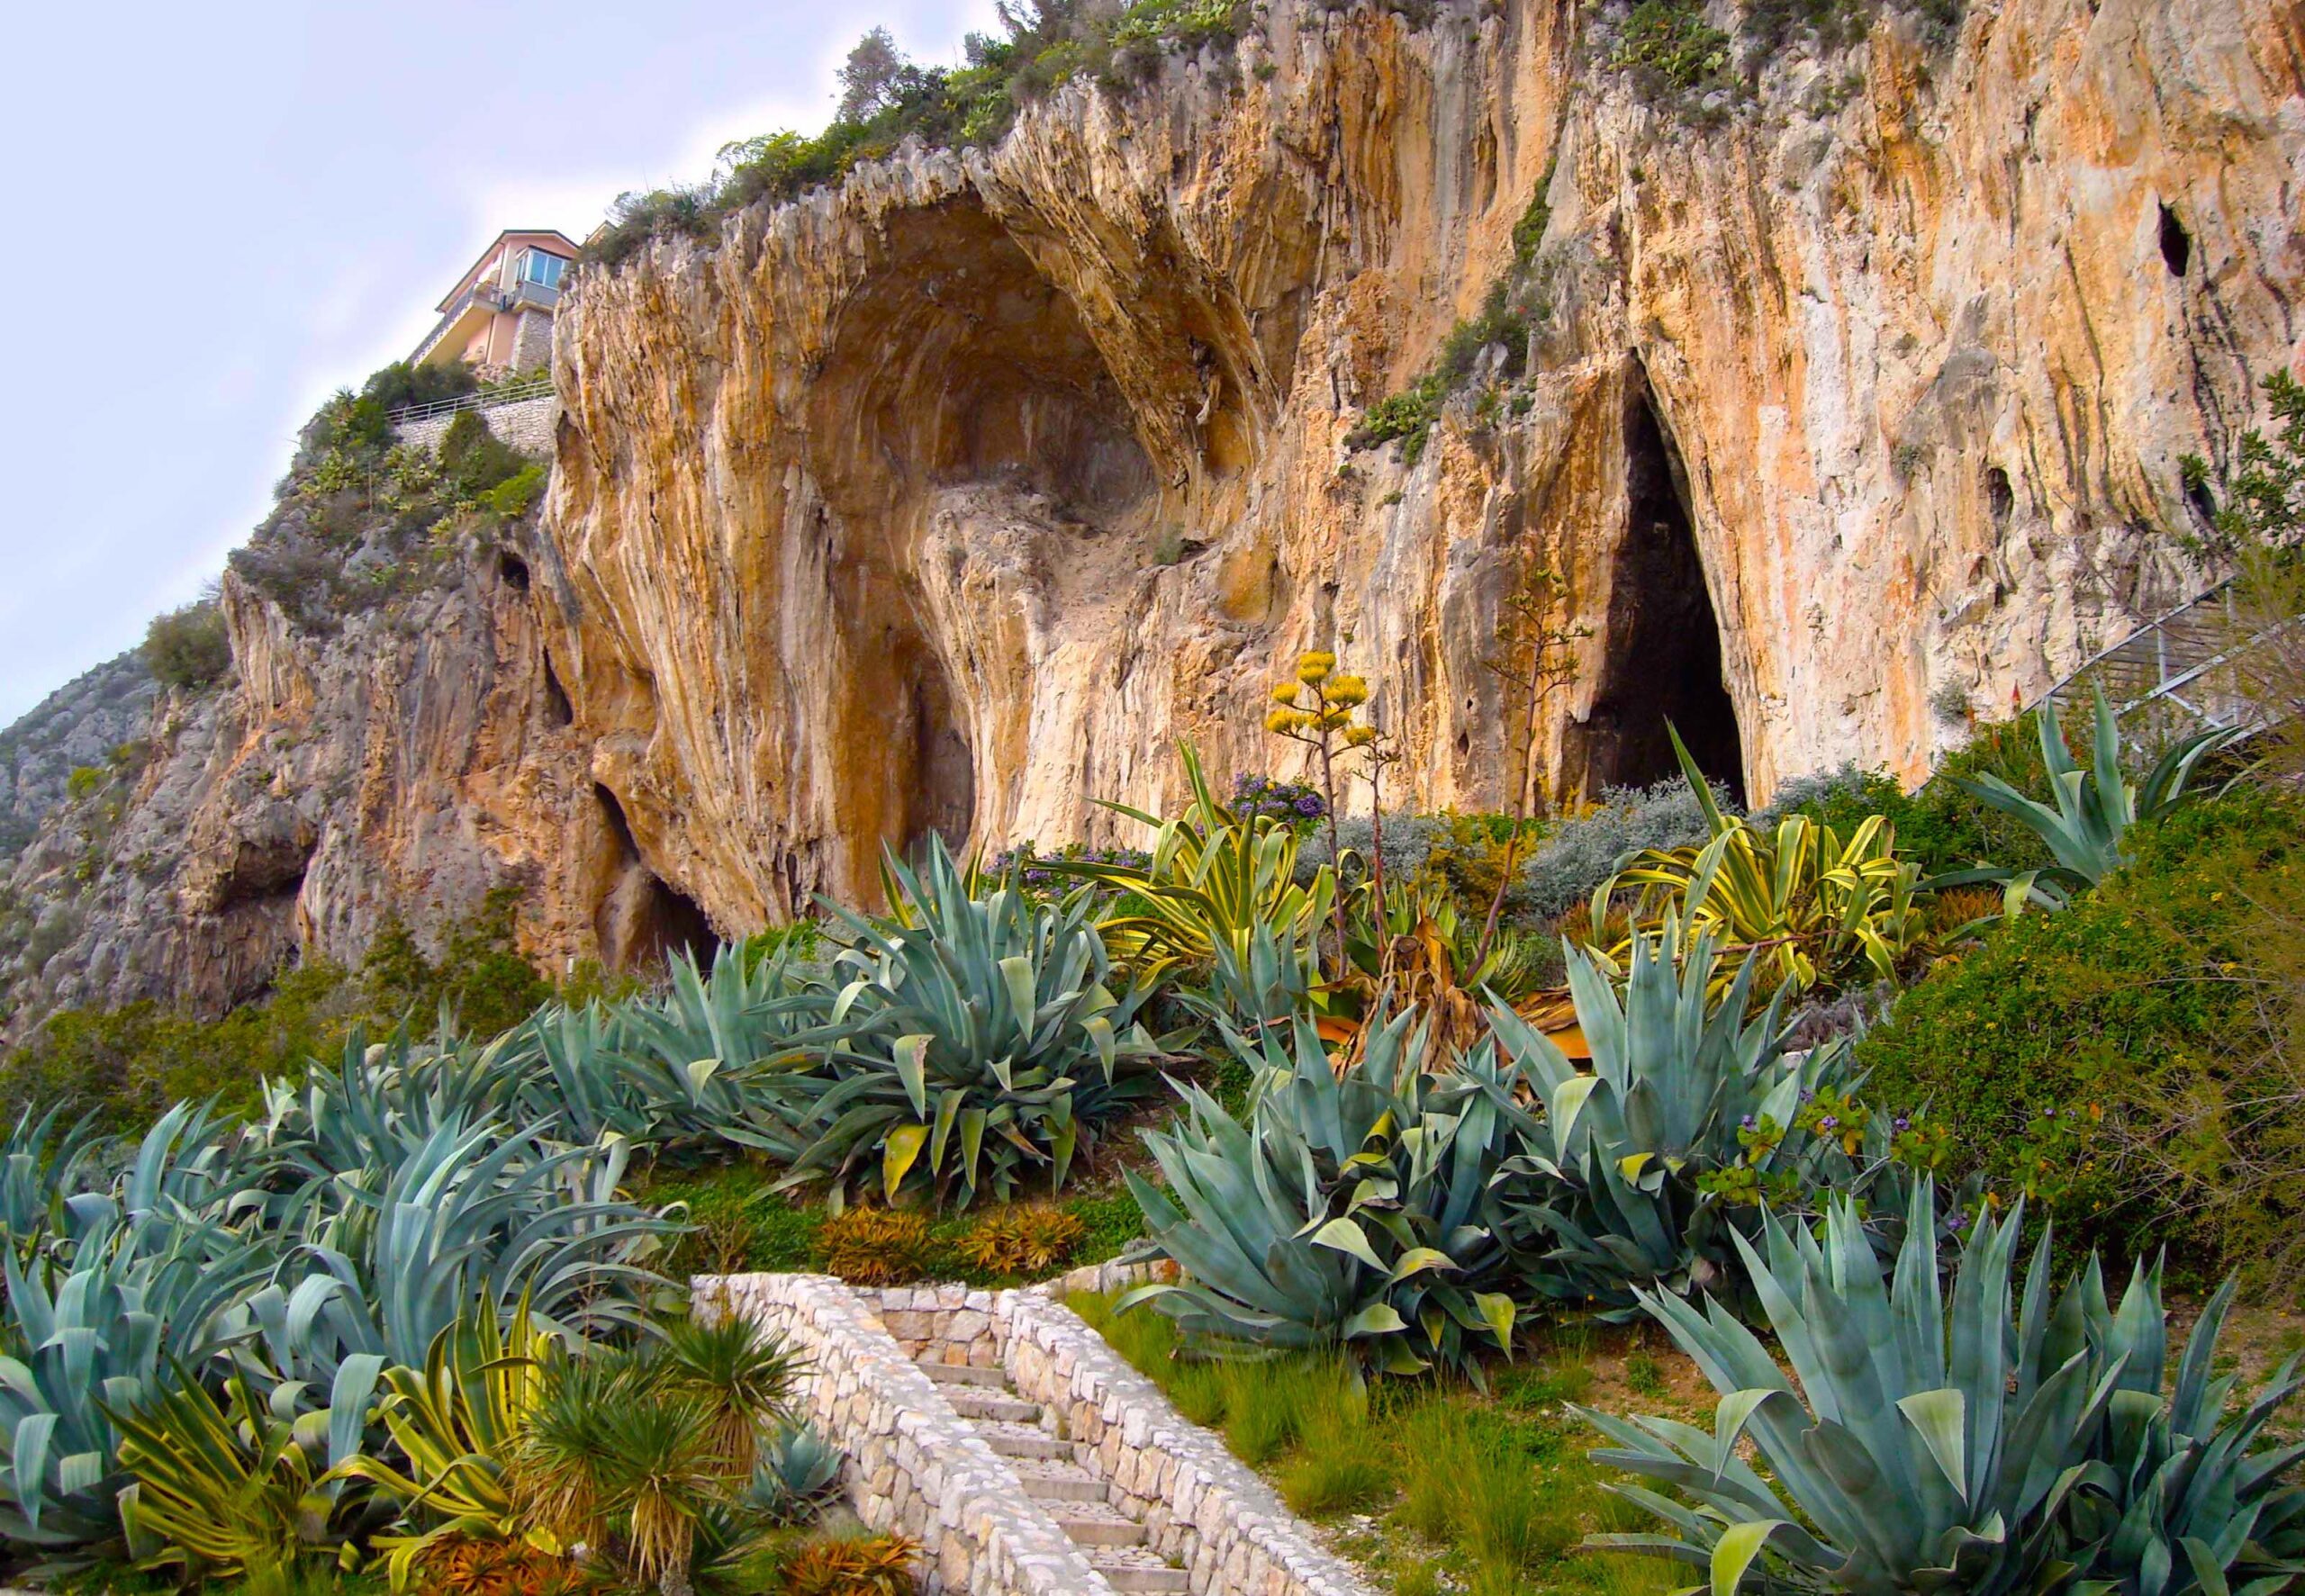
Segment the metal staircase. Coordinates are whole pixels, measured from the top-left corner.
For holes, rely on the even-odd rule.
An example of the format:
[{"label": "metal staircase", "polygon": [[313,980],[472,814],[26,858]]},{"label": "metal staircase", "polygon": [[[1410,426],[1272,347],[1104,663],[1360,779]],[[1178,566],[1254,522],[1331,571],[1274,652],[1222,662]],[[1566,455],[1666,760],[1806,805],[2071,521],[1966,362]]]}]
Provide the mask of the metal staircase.
[{"label": "metal staircase", "polygon": [[[2102,688],[2126,729],[2164,738],[2190,732],[2260,729],[2267,720],[2265,707],[2245,692],[2237,665],[2273,632],[2250,632],[2229,579],[2144,626],[2077,667],[2040,697],[2022,707],[2030,711],[2045,701],[2056,702],[2061,716],[2087,711],[2093,688]],[[2300,623],[2291,619],[2273,628],[2280,631]]]}]

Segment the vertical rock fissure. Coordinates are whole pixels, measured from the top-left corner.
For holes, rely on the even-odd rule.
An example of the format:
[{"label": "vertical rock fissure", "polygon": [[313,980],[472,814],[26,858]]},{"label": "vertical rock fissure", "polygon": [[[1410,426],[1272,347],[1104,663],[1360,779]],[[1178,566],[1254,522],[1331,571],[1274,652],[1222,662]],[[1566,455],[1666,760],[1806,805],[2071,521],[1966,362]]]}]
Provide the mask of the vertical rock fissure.
[{"label": "vertical rock fissure", "polygon": [[956,854],[963,852],[972,825],[976,798],[974,767],[968,741],[956,722],[951,689],[939,663],[925,659],[911,689],[911,805],[905,829],[904,846],[908,855],[917,855],[933,832]]},{"label": "vertical rock fissure", "polygon": [[1678,773],[1667,726],[1677,729],[1702,771],[1743,798],[1741,732],[1723,679],[1722,636],[1694,532],[1676,440],[1661,419],[1645,383],[1636,383],[1625,428],[1627,525],[1612,565],[1609,605],[1603,627],[1604,649],[1591,711],[1568,736],[1572,780],[1581,767],[1582,785],[1588,796],[1606,787],[1646,785]]}]

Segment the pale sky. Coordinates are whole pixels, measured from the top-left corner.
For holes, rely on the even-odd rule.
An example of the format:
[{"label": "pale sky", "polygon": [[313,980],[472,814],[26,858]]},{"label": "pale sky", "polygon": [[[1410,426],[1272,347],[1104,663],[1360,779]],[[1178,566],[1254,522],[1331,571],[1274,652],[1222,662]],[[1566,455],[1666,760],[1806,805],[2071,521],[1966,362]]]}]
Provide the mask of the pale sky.
[{"label": "pale sky", "polygon": [[0,283],[11,320],[0,416],[0,726],[76,674],[139,642],[150,616],[192,599],[266,511],[298,428],[328,393],[406,354],[433,320],[431,307],[503,227],[556,227],[581,239],[620,190],[702,178],[723,141],[791,125],[812,132],[830,118],[834,70],[855,37],[877,22],[924,64],[956,60],[963,32],[992,26],[992,0],[872,0],[861,9],[788,0],[489,3],[125,4],[26,7],[14,14],[0,95]]}]

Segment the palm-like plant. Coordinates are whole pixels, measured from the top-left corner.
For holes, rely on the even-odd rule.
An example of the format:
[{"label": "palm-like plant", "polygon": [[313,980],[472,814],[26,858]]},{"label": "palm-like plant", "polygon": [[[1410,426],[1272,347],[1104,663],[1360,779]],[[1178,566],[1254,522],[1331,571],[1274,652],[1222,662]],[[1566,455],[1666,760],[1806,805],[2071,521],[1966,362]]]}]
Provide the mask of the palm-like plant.
[{"label": "palm-like plant", "polygon": [[655,1583],[670,1596],[684,1591],[700,1528],[734,1507],[744,1475],[733,1475],[720,1444],[729,1410],[724,1396],[708,1396],[678,1374],[678,1360],[596,1350],[584,1357],[553,1359],[516,1448],[513,1475],[517,1497],[535,1522],[567,1546],[580,1542],[609,1552],[637,1582]]},{"label": "palm-like plant", "polygon": [[2090,890],[2128,861],[2125,837],[2133,825],[2158,818],[2187,799],[2200,762],[2231,742],[2236,732],[2211,730],[2179,741],[2161,757],[2140,787],[2131,785],[2123,774],[2118,719],[2099,685],[2093,690],[2093,768],[2084,771],[2066,746],[2054,700],[2043,703],[2037,717],[2040,748],[2050,782],[2050,804],[2026,797],[1996,775],[1956,779],[1965,791],[2020,822],[2039,835],[2056,862],[2036,871],[2017,872],[1988,867],[1939,877],[1934,885],[1953,886],[1991,881],[2005,882],[2011,912],[2029,898],[2052,908],[2063,908],[2074,893]]},{"label": "palm-like plant", "polygon": [[666,1596],[680,1596],[689,1589],[688,1577],[699,1522],[725,1499],[726,1474],[722,1458],[714,1451],[715,1415],[707,1402],[677,1391],[659,1390],[647,1401],[625,1405],[609,1413],[602,1451],[595,1465],[601,1513],[617,1527],[625,1561],[640,1582],[656,1583]]},{"label": "palm-like plant", "polygon": [[1673,744],[1712,834],[1703,846],[1648,850],[1634,856],[1595,889],[1590,905],[1593,925],[1604,924],[1611,900],[1622,888],[1638,888],[1632,925],[1652,929],[1670,916],[1687,937],[1710,936],[1722,955],[1720,980],[1751,963],[1762,971],[1756,993],[1839,986],[1850,980],[1894,980],[1928,942],[1930,931],[1918,864],[1897,858],[1894,830],[1881,816],[1867,816],[1848,836],[1796,812],[1766,833],[1740,816],[1723,815],[1702,774],[1674,731]]},{"label": "palm-like plant", "polygon": [[1288,1041],[1270,1029],[1253,1045],[1230,1032],[1234,1047],[1261,1071],[1257,1092],[1245,1126],[1198,1087],[1186,1087],[1187,1118],[1167,1132],[1145,1135],[1168,1184],[1166,1191],[1130,1171],[1126,1177],[1157,1247],[1182,1268],[1186,1279],[1131,1291],[1119,1306],[1151,1304],[1210,1348],[1333,1348],[1392,1372],[1416,1372],[1436,1362],[1467,1367],[1478,1343],[1509,1351],[1515,1307],[1505,1286],[1511,1273],[1494,1208],[1494,1177],[1537,1128],[1514,1099],[1519,1078],[1483,1046],[1446,1076],[1425,1070],[1425,1032],[1414,1009],[1368,1027],[1358,1063],[1338,1074],[1309,1021],[1299,1018]]},{"label": "palm-like plant", "polygon": [[1635,934],[1622,999],[1607,960],[1588,950],[1568,949],[1568,979],[1580,1028],[1591,1050],[1593,1070],[1581,1073],[1548,1037],[1505,1007],[1493,1008],[1489,1021],[1503,1047],[1541,1096],[1548,1112],[1544,1140],[1510,1165],[1502,1200],[1515,1218],[1514,1237],[1532,1236],[1547,1249],[1531,1262],[1532,1276],[1549,1294],[1601,1304],[1614,1319],[1635,1316],[1639,1288],[1712,1292],[1732,1284],[1734,1222],[1756,1221],[1759,1198],[1792,1195],[1786,1177],[1821,1158],[1835,1158],[1833,1174],[1847,1181],[1849,1142],[1862,1126],[1817,1123],[1810,1100],[1853,1090],[1846,1047],[1828,1046],[1796,1059],[1785,1054],[1779,1021],[1784,988],[1748,1020],[1755,966],[1746,960],[1722,989],[1711,935],[1686,943],[1670,918],[1659,937]]},{"label": "palm-like plant", "polygon": [[550,1362],[513,1449],[510,1478],[514,1498],[528,1521],[563,1546],[601,1546],[608,1536],[601,1460],[610,1443],[610,1413],[645,1402],[649,1394],[646,1364],[620,1351],[599,1348]]},{"label": "palm-like plant", "polygon": [[741,1315],[728,1314],[709,1321],[683,1319],[665,1326],[659,1360],[659,1379],[664,1387],[702,1402],[710,1414],[712,1447],[729,1473],[741,1480],[753,1473],[763,1432],[796,1422],[793,1385],[807,1363],[787,1342]]},{"label": "palm-like plant", "polygon": [[986,1190],[1008,1199],[1027,1165],[1047,1169],[1052,1189],[1061,1188],[1079,1150],[1117,1109],[1154,1089],[1157,1050],[1134,1018],[1148,992],[1134,987],[1117,999],[1108,991],[1109,958],[1089,919],[1089,894],[1080,890],[1052,908],[1005,886],[978,898],[941,841],[933,838],[918,874],[885,857],[892,919],[878,923],[832,906],[854,940],[835,962],[841,986],[828,1022],[845,1028],[842,1041],[824,1055],[830,1080],[800,1119],[812,1139],[786,1177],[789,1185],[825,1177],[839,1200],[852,1181],[874,1180],[891,1199],[909,1186],[964,1206]]}]

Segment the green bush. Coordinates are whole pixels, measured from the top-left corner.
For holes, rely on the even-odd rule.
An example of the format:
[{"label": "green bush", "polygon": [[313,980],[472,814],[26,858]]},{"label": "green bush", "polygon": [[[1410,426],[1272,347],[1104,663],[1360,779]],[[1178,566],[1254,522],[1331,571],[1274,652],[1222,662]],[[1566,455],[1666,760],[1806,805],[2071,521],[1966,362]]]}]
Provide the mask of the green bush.
[{"label": "green bush", "polygon": [[1927,1105],[1954,1132],[1953,1168],[1982,1172],[2003,1196],[2025,1193],[2075,1241],[2135,1251],[2165,1239],[2182,1245],[2200,1240],[2169,1213],[2166,1189],[2140,1189],[2135,1159],[2122,1151],[2121,1126],[2105,1123],[2126,1083],[2139,1071],[2179,1059],[2201,1059],[2242,1021],[2246,993],[2228,977],[2247,957],[2246,884],[2288,855],[2305,820],[2305,806],[2242,788],[2136,829],[2136,862],[2058,915],[2029,914],[1971,952],[1944,959],[1899,999],[1887,1023],[1859,1045],[1870,1098],[1894,1110]]},{"label": "green bush", "polygon": [[492,1038],[515,1027],[556,995],[517,948],[515,924],[522,890],[509,883],[491,890],[475,914],[449,924],[437,961],[427,956],[398,915],[388,915],[372,942],[360,970],[361,989],[373,1013],[388,1020],[406,1016],[420,1029],[428,1028],[444,1005],[465,1034]]},{"label": "green bush", "polygon": [[230,643],[221,605],[210,596],[152,619],[140,652],[147,668],[163,686],[195,691],[219,681],[231,667]]},{"label": "green bush", "polygon": [[371,374],[361,389],[361,396],[386,411],[460,397],[476,391],[479,380],[474,369],[461,362],[438,365],[416,365],[404,361],[393,363]]},{"label": "green bush", "polygon": [[52,1014],[0,1064],[0,1112],[12,1115],[32,1105],[63,1104],[72,1113],[94,1111],[106,1129],[126,1130],[149,1123],[177,1102],[216,1099],[228,1109],[254,1110],[262,1076],[298,1072],[304,1058],[335,1050],[354,1005],[347,972],[329,963],[282,972],[270,996],[210,1021],[168,1013],[148,1000],[110,1010],[65,1009]]},{"label": "green bush", "polygon": [[1706,21],[1702,0],[1639,0],[1623,21],[1610,65],[1632,76],[1636,86],[1651,98],[1697,95],[1732,85],[1732,40]]},{"label": "green bush", "polygon": [[528,514],[544,490],[547,478],[546,467],[540,463],[529,463],[504,481],[477,493],[475,497],[482,507],[492,514],[505,519],[517,519]]},{"label": "green bush", "polygon": [[[477,500],[490,491],[509,484],[534,467],[520,454],[491,432],[478,410],[459,410],[440,438],[438,455],[443,475],[460,498]],[[540,470],[536,486],[541,486]]]}]

